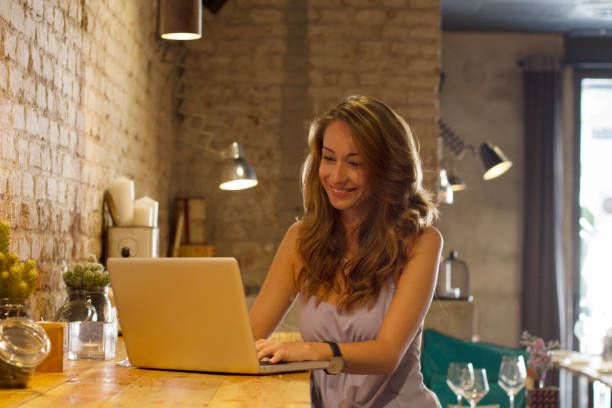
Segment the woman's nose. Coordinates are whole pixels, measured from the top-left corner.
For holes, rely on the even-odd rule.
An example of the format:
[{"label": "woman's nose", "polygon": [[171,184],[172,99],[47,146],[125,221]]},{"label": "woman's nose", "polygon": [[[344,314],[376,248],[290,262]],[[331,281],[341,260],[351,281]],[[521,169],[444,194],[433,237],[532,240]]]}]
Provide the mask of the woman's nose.
[{"label": "woman's nose", "polygon": [[342,182],[346,180],[346,174],[345,167],[341,161],[337,161],[335,165],[332,170],[332,181],[336,183],[338,182]]}]

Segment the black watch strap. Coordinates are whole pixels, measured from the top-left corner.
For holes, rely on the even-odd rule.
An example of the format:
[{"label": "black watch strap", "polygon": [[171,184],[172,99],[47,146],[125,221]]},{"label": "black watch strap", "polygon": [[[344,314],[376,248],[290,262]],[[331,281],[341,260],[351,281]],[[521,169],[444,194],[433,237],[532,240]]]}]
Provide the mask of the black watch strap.
[{"label": "black watch strap", "polygon": [[328,341],[323,341],[329,345],[332,351],[333,356],[336,357],[342,357],[342,354],[338,345],[334,342]]}]

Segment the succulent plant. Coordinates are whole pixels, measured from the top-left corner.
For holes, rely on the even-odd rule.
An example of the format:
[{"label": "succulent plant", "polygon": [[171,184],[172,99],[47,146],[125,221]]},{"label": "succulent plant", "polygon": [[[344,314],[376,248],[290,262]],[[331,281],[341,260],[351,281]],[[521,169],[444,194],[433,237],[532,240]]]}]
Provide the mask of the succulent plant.
[{"label": "succulent plant", "polygon": [[103,287],[110,284],[110,277],[108,271],[105,271],[103,265],[97,262],[96,258],[92,255],[88,260],[75,264],[71,270],[66,270],[63,274],[64,281],[69,288],[76,289],[87,289]]},{"label": "succulent plant", "polygon": [[29,260],[24,263],[18,263],[18,256],[14,253],[10,253],[11,228],[8,222],[0,222],[0,298],[7,298],[10,303],[23,303],[33,290],[36,285],[38,278],[38,273],[34,260]]}]

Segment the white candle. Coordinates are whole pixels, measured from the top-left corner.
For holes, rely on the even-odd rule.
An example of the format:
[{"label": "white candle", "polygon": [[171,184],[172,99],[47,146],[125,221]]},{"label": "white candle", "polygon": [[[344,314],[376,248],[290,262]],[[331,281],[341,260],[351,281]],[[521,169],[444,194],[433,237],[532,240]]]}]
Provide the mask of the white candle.
[{"label": "white candle", "polygon": [[151,208],[146,206],[140,205],[136,203],[134,207],[134,213],[133,224],[134,226],[151,227],[153,226],[153,212]]},{"label": "white candle", "polygon": [[[157,227],[158,223],[158,217],[159,205],[158,201],[154,200],[147,196],[145,196],[135,201],[135,218],[136,216],[136,211],[140,212],[138,223],[134,219],[134,224],[141,226]],[[144,223],[146,218],[147,222],[146,226]]]},{"label": "white candle", "polygon": [[132,225],[134,208],[134,182],[126,177],[120,177],[111,182],[109,191],[113,199],[117,215],[119,226],[128,226]]}]

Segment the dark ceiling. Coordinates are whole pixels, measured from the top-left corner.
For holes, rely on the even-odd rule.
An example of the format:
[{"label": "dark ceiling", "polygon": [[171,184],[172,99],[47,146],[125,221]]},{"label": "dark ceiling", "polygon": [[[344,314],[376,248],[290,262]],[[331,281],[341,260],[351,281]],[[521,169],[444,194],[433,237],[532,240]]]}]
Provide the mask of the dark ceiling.
[{"label": "dark ceiling", "polygon": [[444,31],[508,31],[531,32],[545,32],[572,35],[607,36],[612,34],[612,0],[441,0],[442,12],[442,25]]}]

